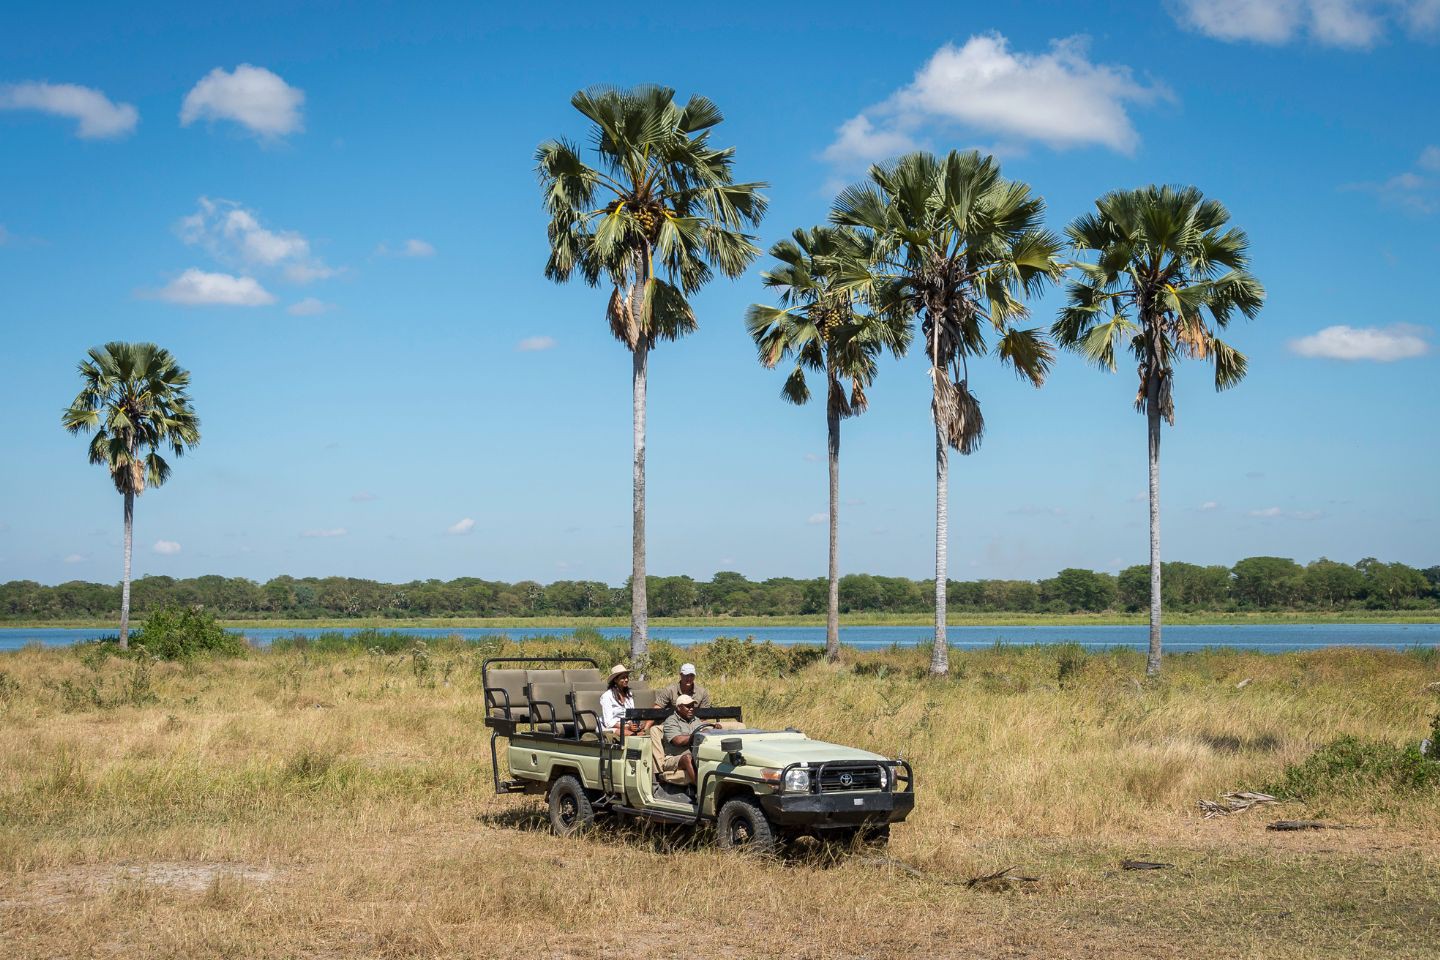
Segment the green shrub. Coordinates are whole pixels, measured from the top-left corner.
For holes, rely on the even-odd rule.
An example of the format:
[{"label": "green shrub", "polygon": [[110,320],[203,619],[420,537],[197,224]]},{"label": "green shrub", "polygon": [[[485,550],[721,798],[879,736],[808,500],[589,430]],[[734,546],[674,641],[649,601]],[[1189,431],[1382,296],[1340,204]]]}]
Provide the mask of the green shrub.
[{"label": "green shrub", "polygon": [[1427,758],[1434,761],[1440,761],[1440,712],[1437,713],[1434,718],[1432,718],[1430,731],[1428,739],[1428,750],[1426,754]]},{"label": "green shrub", "polygon": [[193,608],[184,608],[172,605],[153,612],[145,621],[132,643],[137,651],[162,660],[181,660],[203,654],[226,656],[242,656],[248,648],[243,638],[225,631],[217,622],[213,613]]},{"label": "green shrub", "polygon": [[1406,791],[1440,788],[1440,766],[1422,756],[1418,744],[1399,746],[1385,742],[1343,737],[1321,748],[1303,761],[1288,766],[1279,780],[1264,787],[1263,791],[1280,798],[1313,801],[1337,795],[1371,793],[1377,790]]}]

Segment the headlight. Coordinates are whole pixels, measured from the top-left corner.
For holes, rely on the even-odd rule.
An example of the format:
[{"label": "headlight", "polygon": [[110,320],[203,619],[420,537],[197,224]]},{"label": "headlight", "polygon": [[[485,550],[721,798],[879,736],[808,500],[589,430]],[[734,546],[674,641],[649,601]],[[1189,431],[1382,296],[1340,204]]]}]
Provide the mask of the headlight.
[{"label": "headlight", "polygon": [[796,768],[785,773],[784,778],[783,789],[788,792],[807,793],[810,788],[810,774],[808,770]]},{"label": "headlight", "polygon": [[890,778],[886,767],[882,766],[881,765],[879,773],[879,788],[883,791],[889,789],[889,782]]}]

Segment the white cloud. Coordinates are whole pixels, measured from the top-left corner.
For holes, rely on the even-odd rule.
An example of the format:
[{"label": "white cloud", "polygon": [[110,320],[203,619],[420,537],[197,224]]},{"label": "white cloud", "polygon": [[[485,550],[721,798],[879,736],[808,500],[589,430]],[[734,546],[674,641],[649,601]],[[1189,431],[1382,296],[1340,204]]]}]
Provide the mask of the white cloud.
[{"label": "white cloud", "polygon": [[814,513],[809,516],[806,522],[810,525],[816,525],[828,523],[829,518],[827,513]]},{"label": "white cloud", "polygon": [[354,502],[370,502],[378,499],[376,495],[370,492],[362,491],[352,494],[350,499]]},{"label": "white cloud", "polygon": [[1203,512],[1209,512],[1219,509],[1219,502],[1213,501],[1207,501],[1201,504],[1198,509]]},{"label": "white cloud", "polygon": [[73,553],[64,557],[64,562],[68,564],[73,564],[85,562],[89,559],[87,555]]},{"label": "white cloud", "polygon": [[263,288],[254,278],[246,276],[238,277],[223,273],[211,273],[190,267],[163,288],[153,294],[156,299],[187,306],[225,305],[230,306],[263,306],[275,303],[275,297]]},{"label": "white cloud", "polygon": [[820,455],[813,452],[806,452],[803,456],[803,461],[812,463],[819,462],[823,459]]},{"label": "white cloud", "polygon": [[467,517],[458,521],[447,528],[447,533],[454,535],[465,535],[470,533],[475,525],[475,521],[471,518]]},{"label": "white cloud", "polygon": [[262,138],[271,139],[302,130],[303,124],[300,109],[304,101],[304,92],[288,85],[281,77],[266,69],[242,63],[231,73],[217,67],[198,82],[185,97],[180,115],[181,126],[187,126],[199,119],[234,121]]},{"label": "white cloud", "polygon": [[1276,505],[1271,507],[1249,511],[1249,516],[1264,519],[1275,519],[1282,518],[1306,521],[1317,519],[1323,516],[1323,512],[1318,510],[1286,511]]},{"label": "white cloud", "polygon": [[306,530],[299,535],[303,538],[333,538],[346,536],[348,532],[347,528],[316,529]]},{"label": "white cloud", "polygon": [[1176,9],[1177,20],[1183,25],[1217,39],[1228,41],[1250,41],[1268,44],[1285,44],[1303,35],[1322,45],[1360,49],[1372,48],[1394,25],[1415,34],[1434,30],[1440,19],[1440,3],[1435,0],[1180,0]]},{"label": "white cloud", "polygon": [[153,546],[154,553],[165,555],[175,555],[182,551],[181,544],[175,541],[163,540],[157,540]]},{"label": "white cloud", "polygon": [[824,156],[840,164],[882,159],[918,146],[928,128],[943,133],[954,127],[1011,141],[1037,141],[1058,149],[1096,144],[1131,154],[1140,140],[1126,111],[1128,103],[1148,103],[1169,94],[1161,87],[1136,81],[1128,67],[1090,63],[1086,37],[1072,37],[1053,41],[1048,52],[1035,54],[1012,51],[1006,38],[997,32],[972,36],[961,48],[947,43],[921,68],[912,82],[881,103],[844,122]]},{"label": "white cloud", "polygon": [[1303,357],[1333,359],[1348,361],[1366,360],[1380,362],[1388,362],[1421,356],[1429,352],[1430,345],[1425,338],[1424,328],[1403,324],[1397,324],[1387,327],[1354,328],[1344,325],[1337,325],[1325,328],[1314,334],[1289,341],[1291,351]]},{"label": "white cloud", "polygon": [[307,297],[287,307],[287,313],[294,316],[313,316],[322,314],[337,309],[335,304],[325,302],[313,297]]},{"label": "white cloud", "polygon": [[375,255],[384,256],[414,258],[422,258],[434,256],[437,252],[435,247],[430,243],[424,240],[416,238],[410,238],[399,248],[390,248],[387,243],[382,243],[376,248]]},{"label": "white cloud", "polygon": [[1440,146],[1430,145],[1423,149],[1417,161],[1417,166],[1423,169],[1431,171],[1440,172]]},{"label": "white cloud", "polygon": [[0,110],[34,110],[79,121],[75,135],[87,139],[104,139],[120,137],[133,132],[138,122],[138,111],[133,105],[113,102],[101,91],[73,84],[52,84],[44,82],[27,82],[0,86]]},{"label": "white cloud", "polygon": [[518,342],[515,349],[521,352],[533,352],[549,350],[557,346],[557,341],[550,336],[540,335],[525,338]]},{"label": "white cloud", "polygon": [[181,219],[176,230],[185,244],[202,248],[222,264],[249,269],[280,270],[287,280],[299,284],[327,278],[341,272],[312,255],[310,241],[295,230],[273,230],[264,226],[256,212],[230,200],[202,197],[198,201],[197,212]]},{"label": "white cloud", "polygon": [[1384,203],[1421,215],[1433,213],[1440,209],[1440,179],[1434,175],[1440,173],[1440,146],[1431,145],[1424,148],[1417,158],[1413,169],[1401,172],[1381,182],[1365,182],[1346,185],[1343,189],[1375,193]]}]

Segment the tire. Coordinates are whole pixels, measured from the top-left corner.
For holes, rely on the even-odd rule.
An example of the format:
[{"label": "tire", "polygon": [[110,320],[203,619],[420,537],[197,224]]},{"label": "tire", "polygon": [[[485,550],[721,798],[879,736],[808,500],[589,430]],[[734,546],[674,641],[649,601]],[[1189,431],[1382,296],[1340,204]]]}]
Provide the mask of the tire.
[{"label": "tire", "polygon": [[730,799],[721,807],[716,824],[718,845],[723,850],[756,855],[772,855],[778,851],[779,845],[775,832],[759,804],[753,799],[746,797]]},{"label": "tire", "polygon": [[554,781],[549,792],[549,818],[553,833],[558,836],[571,836],[589,829],[594,824],[595,818],[594,808],[581,783],[575,776],[567,774]]}]

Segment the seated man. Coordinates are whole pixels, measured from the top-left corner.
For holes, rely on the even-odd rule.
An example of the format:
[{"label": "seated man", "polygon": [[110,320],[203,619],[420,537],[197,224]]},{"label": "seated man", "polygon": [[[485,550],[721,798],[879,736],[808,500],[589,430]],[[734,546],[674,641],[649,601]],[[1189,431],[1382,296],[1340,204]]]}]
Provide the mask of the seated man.
[{"label": "seated man", "polygon": [[673,711],[677,698],[683,694],[691,696],[695,701],[695,706],[700,709],[709,708],[711,704],[708,692],[696,684],[696,669],[693,663],[686,663],[681,666],[678,682],[658,691],[655,700],[654,707]]},{"label": "seated man", "polygon": [[675,711],[665,722],[663,728],[664,759],[662,768],[664,772],[680,771],[684,774],[688,783],[694,785],[697,779],[691,747],[696,733],[714,724],[695,718],[696,703],[694,697],[682,693],[675,701]]},{"label": "seated man", "polygon": [[611,670],[607,679],[607,689],[600,699],[601,715],[599,719],[601,728],[604,732],[617,736],[633,734],[642,732],[642,725],[634,722],[624,722],[625,710],[635,707],[634,699],[630,693],[629,674],[628,668],[618,663]]}]

